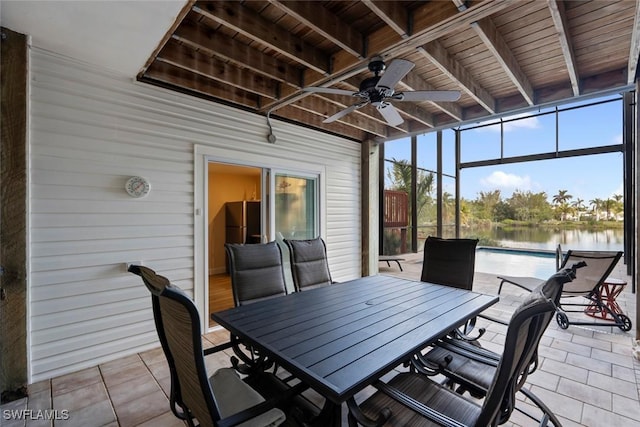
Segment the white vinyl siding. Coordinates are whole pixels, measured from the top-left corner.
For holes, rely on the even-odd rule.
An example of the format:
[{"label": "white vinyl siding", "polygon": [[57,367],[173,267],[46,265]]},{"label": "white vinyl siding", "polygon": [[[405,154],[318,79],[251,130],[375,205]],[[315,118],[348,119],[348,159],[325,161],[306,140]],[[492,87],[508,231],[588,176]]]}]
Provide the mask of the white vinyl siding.
[{"label": "white vinyl siding", "polygon": [[[194,146],[205,146],[234,151],[240,160],[247,154],[323,165],[326,175],[325,231],[332,274],[339,281],[360,276],[360,144],[279,121],[272,121],[278,141],[274,145],[266,143],[267,125],[264,117],[147,85],[32,47],[30,78],[30,181],[29,220],[30,228],[29,317],[31,381],[37,381],[87,367],[158,345],[148,294],[140,279],[125,271],[125,263],[141,261],[193,295],[203,289],[204,283],[195,284],[194,195]],[[135,174],[148,178],[152,186],[149,196],[138,199],[130,198],[123,188],[127,179]]]}]

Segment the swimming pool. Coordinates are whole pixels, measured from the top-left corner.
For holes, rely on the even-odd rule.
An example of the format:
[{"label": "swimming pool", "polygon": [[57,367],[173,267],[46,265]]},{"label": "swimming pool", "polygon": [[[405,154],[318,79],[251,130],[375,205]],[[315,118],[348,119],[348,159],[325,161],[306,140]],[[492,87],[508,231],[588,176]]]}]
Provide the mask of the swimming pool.
[{"label": "swimming pool", "polygon": [[475,267],[475,271],[478,272],[516,276],[529,276],[543,278],[547,278],[555,273],[555,252],[551,251],[519,249],[509,248],[485,247],[478,247],[476,252]]}]

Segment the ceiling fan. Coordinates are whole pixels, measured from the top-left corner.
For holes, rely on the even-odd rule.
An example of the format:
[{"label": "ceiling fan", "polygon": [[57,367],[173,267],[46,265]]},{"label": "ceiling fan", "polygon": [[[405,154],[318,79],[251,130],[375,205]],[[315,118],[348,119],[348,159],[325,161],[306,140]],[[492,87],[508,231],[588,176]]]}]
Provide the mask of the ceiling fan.
[{"label": "ceiling fan", "polygon": [[304,87],[303,91],[315,93],[337,94],[361,98],[361,101],[325,119],[322,123],[330,123],[370,103],[377,109],[388,124],[392,126],[398,126],[404,121],[391,102],[416,101],[457,101],[461,95],[459,91],[453,90],[419,91],[395,92],[394,87],[415,65],[412,61],[400,59],[394,59],[387,68],[381,57],[374,57],[368,65],[368,69],[374,73],[373,77],[367,78],[361,82],[358,92],[335,88],[319,87]]}]

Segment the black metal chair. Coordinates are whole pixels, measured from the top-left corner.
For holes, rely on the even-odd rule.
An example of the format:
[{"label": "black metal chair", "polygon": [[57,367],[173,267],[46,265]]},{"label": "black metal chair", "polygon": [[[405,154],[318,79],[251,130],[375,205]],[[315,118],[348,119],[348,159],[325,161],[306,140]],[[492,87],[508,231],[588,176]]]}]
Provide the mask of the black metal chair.
[{"label": "black metal chair", "polygon": [[242,305],[287,294],[284,275],[281,250],[276,241],[262,244],[225,244],[225,249],[228,255],[229,266],[234,302],[236,306]]},{"label": "black metal chair", "polygon": [[328,265],[325,241],[319,237],[314,239],[298,240],[283,239],[289,249],[290,255],[291,271],[296,292],[307,290],[329,285],[333,283]]},{"label": "black metal chair", "polygon": [[[478,243],[478,239],[463,239],[453,238],[447,239],[428,236],[424,244],[423,265],[421,275],[421,281],[433,283],[472,291],[474,277],[476,248]],[[463,327],[456,331],[459,336],[471,339],[468,335],[475,327],[476,319],[472,318]],[[476,339],[484,333],[484,329],[479,329]]]},{"label": "black metal chair", "polygon": [[474,275],[476,247],[478,242],[478,239],[446,239],[429,236],[425,241],[424,247],[423,266],[421,276],[421,281],[445,285],[468,290],[472,289]]},{"label": "black metal chair", "polygon": [[[479,346],[477,342],[472,342],[446,337],[436,343],[434,347],[424,355],[420,354],[415,355],[412,366],[417,371],[427,375],[443,374],[447,379],[447,385],[459,393],[469,392],[473,396],[479,398],[486,396],[496,372],[500,359],[500,355]],[[577,268],[584,266],[584,262],[575,265],[571,268],[556,273],[531,292],[549,299],[557,308],[564,284],[572,281],[575,277]],[[547,406],[530,390],[520,387],[520,391],[543,411],[540,419],[523,409],[515,407],[521,412],[544,425],[549,419],[556,427],[560,425],[559,421]],[[538,341],[535,345],[529,364],[528,375],[532,374],[538,366]],[[551,320],[549,316],[547,322],[542,325],[541,337]]]},{"label": "black metal chair", "polygon": [[379,390],[357,407],[350,407],[349,423],[351,427],[358,424],[367,425],[406,426],[418,427],[438,425],[459,427],[464,426],[484,427],[502,424],[508,420],[515,407],[515,394],[523,385],[529,372],[529,366],[543,332],[555,313],[555,304],[540,292],[533,292],[515,311],[508,326],[503,354],[499,360],[484,400],[481,405],[434,381],[426,375],[418,372],[401,373],[386,383],[378,381],[372,385]]},{"label": "black metal chair", "polygon": [[240,378],[237,372],[231,368],[221,368],[208,378],[203,356],[228,348],[229,344],[203,350],[199,315],[194,303],[180,288],[170,284],[168,279],[143,266],[131,265],[129,271],[140,276],[151,294],[154,319],[159,339],[170,369],[171,377],[170,408],[176,417],[186,421],[189,426],[194,426],[194,419],[202,426],[233,426],[247,422],[252,426],[278,426],[286,420],[285,412],[275,407],[299,392],[299,390],[291,388],[274,399],[267,400]]}]

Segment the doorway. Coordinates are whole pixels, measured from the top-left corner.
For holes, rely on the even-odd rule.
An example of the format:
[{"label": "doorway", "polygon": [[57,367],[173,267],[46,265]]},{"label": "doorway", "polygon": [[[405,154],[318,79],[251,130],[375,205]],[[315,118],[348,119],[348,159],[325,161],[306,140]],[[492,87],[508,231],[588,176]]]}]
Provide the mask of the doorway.
[{"label": "doorway", "polygon": [[[265,232],[262,222],[261,208],[262,190],[262,168],[236,165],[223,163],[208,162],[208,252],[209,256],[208,299],[209,313],[226,309],[234,306],[230,278],[228,273],[226,255],[224,247],[224,243],[260,243],[263,239]],[[215,322],[209,321],[209,327],[215,326]]]}]

